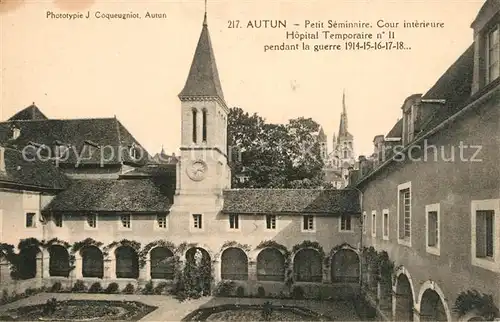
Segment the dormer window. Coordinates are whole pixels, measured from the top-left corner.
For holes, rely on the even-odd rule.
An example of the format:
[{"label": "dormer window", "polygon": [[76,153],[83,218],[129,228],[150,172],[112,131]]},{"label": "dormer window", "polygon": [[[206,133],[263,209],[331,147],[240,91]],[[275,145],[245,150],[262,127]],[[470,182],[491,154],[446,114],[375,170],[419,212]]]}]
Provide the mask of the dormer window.
[{"label": "dormer window", "polygon": [[500,75],[500,31],[499,25],[497,25],[488,31],[486,37],[486,68],[487,66],[486,73],[487,71],[486,79],[486,83],[489,83],[497,79]]},{"label": "dormer window", "polygon": [[13,140],[17,139],[20,135],[21,131],[19,128],[15,127],[13,127],[12,130],[12,138]]},{"label": "dormer window", "polygon": [[99,146],[95,143],[91,141],[87,140],[84,142],[80,156],[80,158],[89,159],[91,158],[94,153],[94,152]]},{"label": "dormer window", "polygon": [[69,154],[69,146],[66,145],[60,142],[56,141],[55,143],[54,150],[54,158],[61,159],[67,159]]},{"label": "dormer window", "polygon": [[414,134],[414,109],[412,105],[405,113],[404,118],[405,136],[406,142],[407,144],[413,140]]}]

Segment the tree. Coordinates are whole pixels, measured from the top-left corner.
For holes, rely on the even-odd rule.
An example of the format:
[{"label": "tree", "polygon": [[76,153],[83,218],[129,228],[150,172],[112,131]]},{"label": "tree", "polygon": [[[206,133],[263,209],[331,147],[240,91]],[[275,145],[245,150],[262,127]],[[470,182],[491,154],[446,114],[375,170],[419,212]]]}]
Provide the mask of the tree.
[{"label": "tree", "polygon": [[[314,134],[319,131],[319,124],[310,118],[299,118],[290,120],[287,125],[266,123],[265,119],[256,114],[250,115],[239,108],[235,107],[230,109],[228,120],[228,148],[233,176],[232,181],[232,186],[238,188],[316,188],[325,187],[324,174],[322,170],[324,165],[321,156],[321,147]],[[243,182],[239,180],[238,175],[243,175],[248,179]]]}]

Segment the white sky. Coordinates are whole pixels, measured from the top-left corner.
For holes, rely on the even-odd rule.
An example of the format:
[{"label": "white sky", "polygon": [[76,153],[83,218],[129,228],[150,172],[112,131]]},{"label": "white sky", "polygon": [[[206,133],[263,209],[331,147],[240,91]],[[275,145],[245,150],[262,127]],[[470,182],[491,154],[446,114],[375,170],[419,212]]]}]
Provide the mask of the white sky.
[{"label": "white sky", "polygon": [[[470,25],[484,1],[480,0],[441,1],[323,0],[308,1],[288,0],[208,0],[208,22],[224,93],[229,106],[238,106],[251,113],[256,112],[271,122],[283,122],[300,116],[311,117],[323,125],[330,141],[332,133],[338,131],[342,93],[345,87],[349,121],[349,130],[355,137],[355,147],[357,155],[373,153],[372,140],[375,135],[387,133],[400,116],[402,101],[412,93],[425,93],[472,42]],[[176,1],[160,0],[131,1],[91,0],[67,1],[57,6],[50,0],[27,0],[20,4],[12,0],[1,12],[1,86],[0,119],[4,120],[33,102],[50,118],[87,118],[116,116],[151,153],[158,152],[163,144],[168,152],[176,152],[180,142],[180,103],[177,97],[185,82],[201,28],[204,6],[203,0]],[[441,21],[445,23],[445,29],[396,29],[396,37],[411,45],[411,51],[271,52],[263,53],[264,44],[282,44],[286,31],[298,30],[291,23],[302,23],[306,20],[365,20],[374,23],[379,19],[390,21],[414,20]],[[46,19],[48,9],[56,13],[98,11],[113,13],[136,11],[142,15],[147,11],[165,13],[169,17],[158,20],[84,20]],[[248,21],[258,19],[287,19],[289,29],[228,29],[228,20]]]}]

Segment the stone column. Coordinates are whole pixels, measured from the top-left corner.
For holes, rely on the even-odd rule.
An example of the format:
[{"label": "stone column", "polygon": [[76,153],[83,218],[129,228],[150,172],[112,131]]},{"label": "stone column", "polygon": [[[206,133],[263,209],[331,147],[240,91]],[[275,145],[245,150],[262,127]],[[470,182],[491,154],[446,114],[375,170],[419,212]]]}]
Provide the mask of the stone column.
[{"label": "stone column", "polygon": [[221,264],[220,260],[215,260],[211,262],[213,263],[212,264],[213,280],[215,284],[216,284],[221,281]]},{"label": "stone column", "polygon": [[42,253],[38,253],[36,256],[36,274],[35,278],[37,279],[41,279],[43,278],[44,262],[44,257]]},{"label": "stone column", "polygon": [[42,258],[42,279],[46,279],[50,278],[50,257],[49,252],[45,251]]},{"label": "stone column", "polygon": [[257,265],[256,261],[249,261],[248,264],[248,281],[251,282],[256,282],[257,280]]},{"label": "stone column", "polygon": [[78,255],[75,255],[75,261],[74,265],[75,267],[71,273],[74,278],[78,280],[83,278],[82,270],[83,268],[82,261],[82,257]]},{"label": "stone column", "polygon": [[323,283],[328,283],[329,285],[332,281],[331,280],[330,268],[330,265],[325,265],[324,261],[323,263],[322,272],[322,279]]},{"label": "stone column", "polygon": [[104,259],[104,266],[103,279],[116,279],[116,271],[115,258],[107,258],[109,259]]},{"label": "stone column", "polygon": [[145,283],[151,279],[151,263],[150,259],[146,259],[144,267],[140,268],[139,271],[139,283]]}]

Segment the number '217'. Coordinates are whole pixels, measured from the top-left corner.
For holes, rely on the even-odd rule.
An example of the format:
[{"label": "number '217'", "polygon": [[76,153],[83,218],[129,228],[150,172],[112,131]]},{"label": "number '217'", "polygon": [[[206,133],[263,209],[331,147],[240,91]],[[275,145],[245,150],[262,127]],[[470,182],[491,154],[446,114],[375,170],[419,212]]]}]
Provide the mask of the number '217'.
[{"label": "number '217'", "polygon": [[229,20],[228,23],[228,28],[239,28],[240,21],[238,20]]}]

